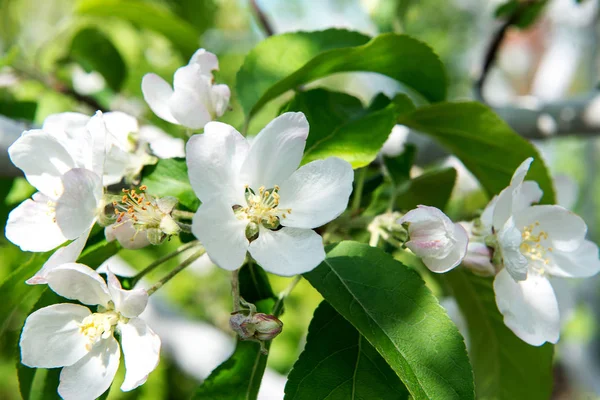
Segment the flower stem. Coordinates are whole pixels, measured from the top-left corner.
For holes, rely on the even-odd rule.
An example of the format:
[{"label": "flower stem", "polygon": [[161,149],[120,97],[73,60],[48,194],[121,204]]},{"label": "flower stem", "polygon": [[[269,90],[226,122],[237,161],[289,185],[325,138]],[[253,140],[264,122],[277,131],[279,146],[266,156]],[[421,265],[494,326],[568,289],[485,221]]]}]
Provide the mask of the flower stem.
[{"label": "flower stem", "polygon": [[166,255],[162,257],[150,264],[136,275],[132,279],[131,287],[134,287],[145,275],[153,270],[157,267],[187,250],[200,245],[200,241],[196,240],[179,247],[176,251]]},{"label": "flower stem", "polygon": [[176,275],[203,255],[204,255],[205,251],[203,248],[189,257],[178,266],[149,289],[147,292],[149,296],[162,287],[166,283]]},{"label": "flower stem", "polygon": [[174,209],[171,213],[173,217],[182,219],[186,219],[191,220],[195,214],[195,213],[187,211],[180,210]]},{"label": "flower stem", "polygon": [[233,308],[233,312],[236,312],[240,310],[240,303],[241,299],[239,289],[239,269],[232,271],[231,286],[232,290]]},{"label": "flower stem", "polygon": [[354,191],[354,195],[351,208],[351,212],[354,213],[359,210],[362,198],[362,194],[367,171],[367,167],[363,167],[357,171],[357,176],[356,185]]},{"label": "flower stem", "polygon": [[282,313],[283,309],[283,303],[285,299],[289,296],[292,291],[300,281],[302,279],[302,275],[296,275],[292,281],[284,291],[280,293],[278,299],[273,308],[272,314],[277,317]]},{"label": "flower stem", "polygon": [[176,223],[183,232],[190,233],[192,232],[192,225],[190,224],[184,223],[177,221],[175,221]]}]

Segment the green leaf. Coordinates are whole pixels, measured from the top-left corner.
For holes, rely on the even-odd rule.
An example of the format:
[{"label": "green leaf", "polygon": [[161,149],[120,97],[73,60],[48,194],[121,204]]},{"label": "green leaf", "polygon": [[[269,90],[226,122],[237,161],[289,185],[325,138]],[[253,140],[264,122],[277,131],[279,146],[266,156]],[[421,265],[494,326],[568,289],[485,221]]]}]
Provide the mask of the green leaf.
[{"label": "green leaf", "polygon": [[409,180],[410,180],[410,171],[413,165],[416,154],[416,147],[411,144],[406,144],[403,152],[397,156],[393,157],[383,156],[383,161],[386,171],[394,186],[399,187],[397,186]]},{"label": "green leaf", "polygon": [[456,269],[442,276],[451,289],[467,322],[470,341],[470,352],[475,378],[477,398],[483,400],[511,400],[515,399],[544,400],[551,398],[553,382],[552,366],[553,346],[548,343],[540,347],[530,346],[512,333],[503,323],[503,317],[498,310],[495,301],[492,278],[478,277],[467,271]]},{"label": "green leaf", "polygon": [[87,72],[96,71],[102,75],[106,81],[107,85],[116,92],[120,90],[127,73],[127,68],[119,52],[110,40],[102,33],[98,30],[93,28],[85,28],[78,32],[72,40],[70,52],[67,58],[80,64]]},{"label": "green leaf", "polygon": [[8,117],[12,119],[22,119],[30,121],[34,121],[37,109],[37,103],[30,101],[19,101],[14,99],[12,95],[5,94],[0,91],[0,115]]},{"label": "green leaf", "polygon": [[374,72],[389,76],[414,90],[431,102],[445,100],[447,84],[445,72],[441,61],[427,45],[406,35],[390,34],[383,34],[369,41],[369,37],[355,32],[333,29],[323,31],[287,33],[270,37],[260,43],[249,53],[237,75],[237,91],[240,102],[247,116],[252,116],[269,101],[288,91],[315,80],[339,72],[362,71]]},{"label": "green leaf", "polygon": [[[238,340],[235,351],[231,357],[214,370],[193,395],[191,399],[232,400],[256,400],[266,365],[268,355],[262,354],[258,343]],[[270,313],[274,303],[274,295],[264,271],[255,264],[243,266],[239,273],[240,292],[241,296],[248,301],[252,301],[256,305],[259,312]],[[271,342],[266,342],[265,347],[269,348]]]},{"label": "green leaf", "polygon": [[[106,239],[102,239],[102,240],[92,245],[86,247],[76,262],[84,264],[95,270],[104,262],[119,251],[120,247],[119,243],[117,241],[107,242]],[[103,231],[101,235],[104,235]]]},{"label": "green leaf", "polygon": [[196,211],[200,203],[193,190],[189,182],[187,167],[185,159],[161,159],[154,165],[146,167],[143,172],[142,184],[148,187],[147,191],[150,195],[159,197],[172,196],[178,198],[180,204],[192,211]]},{"label": "green leaf", "polygon": [[184,58],[188,58],[199,48],[199,38],[200,34],[195,27],[184,20],[171,13],[168,9],[157,4],[139,0],[130,0],[126,1],[116,0],[81,0],[77,2],[76,13],[80,15],[85,15],[103,18],[117,17],[128,21],[140,27],[158,32],[163,35],[172,42],[174,46],[180,50]]},{"label": "green leaf", "polygon": [[310,91],[298,93],[286,107],[286,111],[300,111],[304,113],[309,121],[310,129],[302,162],[304,164],[314,160],[335,156],[343,159],[352,164],[353,168],[359,168],[367,165],[373,161],[389,135],[398,116],[402,113],[415,108],[411,101],[405,95],[400,95],[392,102],[387,98],[378,97],[368,109],[364,109],[359,100],[347,94],[319,89],[315,89]]},{"label": "green leaf", "polygon": [[541,14],[548,2],[547,0],[536,0],[527,2],[523,2],[518,0],[508,0],[497,7],[494,14],[496,18],[515,18],[514,25],[522,29],[527,28],[535,22]]},{"label": "green leaf", "polygon": [[396,205],[399,210],[410,210],[421,204],[432,206],[443,210],[449,199],[455,184],[457,174],[455,168],[447,168],[428,172],[406,182],[397,189],[397,194]]},{"label": "green leaf", "polygon": [[353,325],[383,357],[400,378],[414,399],[474,399],[473,377],[463,339],[456,328],[418,274],[379,249],[363,244],[348,241],[327,247],[327,258],[315,270],[303,275],[339,313]]},{"label": "green leaf", "polygon": [[332,308],[327,302],[323,301],[316,310],[308,331],[307,342],[303,352],[291,371],[285,389],[285,400],[310,400],[337,399],[344,400],[353,398],[388,400],[408,399],[408,392],[398,377],[381,356],[355,328]]},{"label": "green leaf", "polygon": [[411,113],[405,114],[398,119],[400,123],[431,136],[452,153],[457,156],[476,177],[490,195],[497,194],[508,185],[516,168],[528,157],[535,157],[526,179],[537,181],[544,193],[543,202],[554,203],[554,192],[551,177],[539,153],[531,143],[517,134],[489,108],[479,103],[471,102],[459,102],[457,103],[443,103],[422,107]]}]

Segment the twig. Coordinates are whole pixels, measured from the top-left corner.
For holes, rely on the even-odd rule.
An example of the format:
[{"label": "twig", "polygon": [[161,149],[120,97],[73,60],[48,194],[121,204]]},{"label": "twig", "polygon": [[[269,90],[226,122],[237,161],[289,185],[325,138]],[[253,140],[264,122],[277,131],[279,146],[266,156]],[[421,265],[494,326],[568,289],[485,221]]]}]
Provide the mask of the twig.
[{"label": "twig", "polygon": [[189,249],[200,245],[200,241],[196,240],[179,247],[177,250],[162,257],[150,264],[136,275],[132,278],[132,282],[131,286],[134,287],[141,279],[144,276],[162,264],[173,258]]},{"label": "twig", "polygon": [[149,289],[147,291],[148,295],[150,295],[160,288],[176,275],[199,258],[205,253],[204,248],[192,255],[184,261],[178,266]]},{"label": "twig", "polygon": [[261,10],[257,3],[256,4],[256,0],[250,0],[250,4],[256,15],[260,24],[262,27],[266,36],[268,37],[274,35],[274,31],[266,16]]}]

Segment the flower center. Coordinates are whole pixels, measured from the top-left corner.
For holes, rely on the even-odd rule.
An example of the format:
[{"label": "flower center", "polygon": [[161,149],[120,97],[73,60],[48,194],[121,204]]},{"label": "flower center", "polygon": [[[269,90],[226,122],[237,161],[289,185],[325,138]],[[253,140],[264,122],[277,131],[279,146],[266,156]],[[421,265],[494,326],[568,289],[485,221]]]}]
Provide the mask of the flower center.
[{"label": "flower center", "polygon": [[238,219],[247,219],[249,222],[246,231],[246,235],[249,240],[257,238],[258,232],[258,228],[260,224],[269,229],[274,230],[280,228],[280,220],[285,218],[293,211],[290,209],[282,209],[278,207],[280,197],[278,193],[280,189],[276,184],[272,189],[267,189],[263,186],[259,187],[258,193],[246,184],[245,191],[246,206],[237,205],[233,207],[235,213]]},{"label": "flower center", "polygon": [[123,195],[120,202],[113,201],[114,212],[117,216],[116,224],[124,223],[127,219],[131,219],[136,230],[142,230],[159,227],[164,214],[159,208],[154,198],[145,193],[147,186],[143,185],[139,187],[139,193],[134,189],[122,189]]},{"label": "flower center", "polygon": [[120,314],[112,310],[107,312],[94,313],[86,317],[79,326],[79,332],[88,338],[88,342],[86,345],[86,350],[90,351],[95,343],[101,339],[105,339],[113,335],[114,329],[118,322],[124,319]]},{"label": "flower center", "polygon": [[544,231],[539,229],[539,222],[534,223],[525,227],[521,230],[522,241],[519,248],[521,253],[533,261],[539,262],[546,265],[550,262],[547,256],[547,252],[551,252],[553,251],[552,247],[546,247],[544,243],[548,238],[548,234]]}]

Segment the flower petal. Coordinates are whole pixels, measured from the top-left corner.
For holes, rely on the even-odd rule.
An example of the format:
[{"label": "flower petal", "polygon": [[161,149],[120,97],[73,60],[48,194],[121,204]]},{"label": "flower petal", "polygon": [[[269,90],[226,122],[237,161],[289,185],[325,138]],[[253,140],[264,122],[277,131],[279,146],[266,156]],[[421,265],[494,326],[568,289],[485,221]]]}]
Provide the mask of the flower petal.
[{"label": "flower petal", "polygon": [[220,267],[227,270],[234,270],[242,266],[245,258],[249,243],[245,235],[245,231],[248,221],[237,219],[231,207],[231,206],[216,199],[202,204],[194,216],[192,223],[192,232],[203,244],[209,257]]},{"label": "flower petal", "polygon": [[44,121],[42,131],[46,132],[58,140],[73,158],[75,162],[73,168],[92,168],[92,136],[86,127],[90,120],[90,116],[84,114],[73,112],[65,112],[48,116]]},{"label": "flower petal", "polygon": [[277,231],[272,231],[262,227],[260,229],[259,237],[250,244],[249,251],[253,258],[260,264],[262,268],[271,273],[282,276],[291,276],[311,271],[321,263],[325,258],[325,253],[322,238],[314,230],[285,227]]},{"label": "flower petal", "polygon": [[585,239],[579,248],[571,252],[554,251],[546,253],[551,261],[545,268],[549,274],[561,277],[577,278],[590,277],[600,272],[600,263],[598,246],[594,243]]},{"label": "flower petal", "polygon": [[298,167],[302,158],[309,129],[309,124],[303,113],[288,112],[281,115],[270,122],[255,138],[249,151],[247,158],[242,166],[243,182],[256,190],[260,185],[270,189],[276,185],[281,185]]},{"label": "flower petal", "polygon": [[142,90],[144,98],[153,112],[159,117],[164,120],[175,124],[179,124],[172,114],[168,102],[173,93],[173,90],[169,84],[163,79],[154,73],[145,74],[142,80]]},{"label": "flower petal", "polygon": [[76,263],[69,263],[52,268],[46,275],[46,279],[49,286],[53,291],[59,295],[68,299],[77,300],[84,304],[91,305],[100,305],[107,307],[111,297],[107,286],[103,279],[97,272],[85,265]]},{"label": "flower petal", "polygon": [[119,313],[128,318],[133,318],[139,316],[146,308],[148,301],[148,293],[143,289],[124,290],[116,276],[111,271],[107,265],[108,289],[111,297],[115,305],[115,308]]},{"label": "flower petal", "polygon": [[459,265],[465,257],[469,243],[468,235],[466,230],[460,224],[456,223],[453,228],[453,233],[452,235],[453,239],[450,250],[446,256],[442,258],[434,257],[423,257],[422,260],[425,265],[433,272],[442,273],[449,271]]},{"label": "flower petal", "polygon": [[533,162],[533,157],[530,157],[523,161],[515,171],[511,179],[510,185],[512,186],[516,186],[522,184],[524,181],[525,177],[529,170],[532,162]]},{"label": "flower petal", "polygon": [[46,284],[47,282],[46,277],[48,272],[57,266],[68,263],[74,263],[79,257],[86,243],[91,231],[91,228],[78,238],[67,245],[56,250],[44,264],[40,270],[32,277],[25,282],[30,285],[37,284]]},{"label": "flower petal", "polygon": [[513,218],[510,218],[502,229],[498,232],[497,236],[499,244],[499,251],[501,251],[503,265],[507,271],[515,280],[522,281],[527,278],[529,261],[521,252],[520,248],[522,241],[522,236],[520,231],[515,227]]},{"label": "flower petal", "polygon": [[211,99],[211,83],[209,79],[202,74],[198,65],[192,64],[178,69],[175,73],[174,78],[174,92],[168,102],[172,114],[180,124],[192,129],[198,129],[202,128],[213,119],[213,113]]},{"label": "flower petal", "polygon": [[215,117],[219,117],[224,114],[228,107],[231,94],[230,88],[224,84],[220,84],[218,85],[213,85],[211,89],[211,98],[212,106],[214,110]]},{"label": "flower petal", "polygon": [[185,144],[182,139],[173,137],[155,126],[146,125],[141,127],[139,131],[139,137],[141,142],[148,143],[153,154],[159,158],[164,159],[168,158],[185,157]]},{"label": "flower petal", "polygon": [[559,310],[553,289],[549,281],[544,277],[534,274],[529,274],[527,280],[516,282],[504,268],[499,272],[494,281],[494,289],[498,308],[504,317],[504,323],[522,340],[534,346],[539,346],[546,342],[555,343],[559,340],[560,323]]},{"label": "flower petal", "polygon": [[534,233],[541,231],[546,233],[553,249],[556,250],[569,252],[578,249],[585,238],[587,231],[587,226],[583,219],[572,212],[560,206],[554,205],[537,205],[528,208],[516,216],[515,224],[522,229],[529,226],[538,224],[538,229],[534,229]]},{"label": "flower petal", "polygon": [[188,172],[191,185],[199,199],[203,202],[207,202],[212,198],[217,197],[222,201],[227,202],[230,207],[236,204],[245,204],[244,189],[238,178],[240,168],[246,157],[249,148],[248,141],[236,130],[232,126],[218,122],[211,122],[206,125],[203,134],[193,136],[188,140],[186,148]]},{"label": "flower petal", "polygon": [[190,59],[189,64],[196,64],[200,67],[201,73],[208,77],[212,79],[212,73],[211,71],[220,69],[219,68],[218,60],[216,55],[201,48],[194,53]]},{"label": "flower petal", "polygon": [[146,382],[149,374],[155,369],[159,362],[161,342],[159,337],[147,325],[144,321],[138,318],[131,318],[128,323],[121,323],[117,326],[121,334],[121,342],[124,358],[126,370],[125,379],[120,390],[127,391],[132,390]]},{"label": "flower petal", "polygon": [[54,210],[51,206],[51,200],[46,196],[39,192],[34,194],[32,199],[27,199],[14,209],[9,214],[5,232],[7,239],[20,247],[22,251],[43,252],[51,250],[62,244],[67,240],[54,219]]},{"label": "flower petal", "polygon": [[280,185],[280,197],[279,208],[284,209],[292,209],[291,213],[287,214],[286,219],[281,220],[282,225],[286,226],[311,229],[321,226],[339,216],[347,207],[349,197],[352,191],[352,184],[354,176],[353,169],[349,163],[336,157],[331,157],[325,160],[317,160],[302,166]]},{"label": "flower petal", "polygon": [[65,190],[56,203],[56,222],[67,239],[75,239],[90,228],[95,223],[101,202],[103,193],[102,181],[98,175],[91,171],[83,169],[74,169],[64,174],[62,179]]},{"label": "flower petal", "polygon": [[104,113],[102,114],[106,128],[110,134],[110,139],[115,141],[112,143],[126,151],[132,147],[129,141],[130,134],[138,132],[139,128],[138,122],[136,118],[123,112],[117,111]]},{"label": "flower petal", "polygon": [[55,138],[41,130],[32,130],[24,132],[9,148],[8,151],[12,163],[23,171],[28,182],[44,194],[52,198],[58,197],[62,192],[62,185],[61,176],[68,171],[77,166],[75,160],[63,145]]},{"label": "flower petal", "polygon": [[60,376],[60,382],[58,388],[59,395],[65,400],[93,400],[101,396],[110,387],[118,369],[120,360],[120,351],[118,343],[111,335],[109,338],[101,340],[86,356],[76,363],[63,369]]},{"label": "flower petal", "polygon": [[151,245],[148,239],[146,233],[137,231],[134,227],[130,218],[124,218],[124,221],[120,223],[116,223],[105,227],[105,236],[108,242],[116,240],[121,244],[121,246],[127,249],[139,249]]},{"label": "flower petal", "polygon": [[92,312],[86,307],[74,304],[55,304],[40,309],[29,315],[24,325],[20,340],[21,358],[22,363],[30,367],[43,368],[53,368],[72,365],[85,356],[88,352],[86,348],[88,338],[79,332],[79,324]]}]

